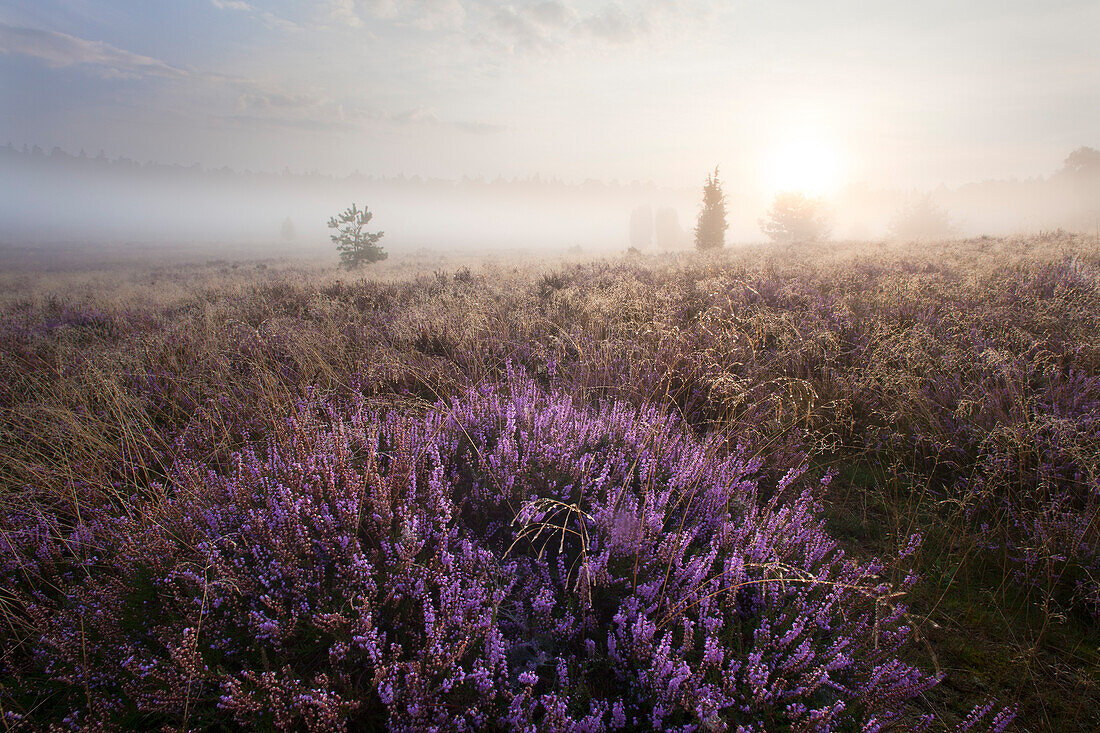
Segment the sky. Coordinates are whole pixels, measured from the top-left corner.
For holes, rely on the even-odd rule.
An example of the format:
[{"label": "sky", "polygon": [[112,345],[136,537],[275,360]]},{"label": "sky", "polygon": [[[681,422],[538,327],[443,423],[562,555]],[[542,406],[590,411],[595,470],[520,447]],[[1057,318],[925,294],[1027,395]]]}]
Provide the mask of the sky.
[{"label": "sky", "polygon": [[909,189],[1051,174],[1074,147],[1100,145],[1100,1],[863,1],[831,2],[680,0],[540,0],[500,3],[477,0],[98,0],[0,0],[0,141],[174,163],[269,171],[290,170],[452,178],[541,176],[569,181],[649,181],[668,186],[697,186],[717,164],[732,186],[762,194],[795,187],[822,194],[853,183]]}]

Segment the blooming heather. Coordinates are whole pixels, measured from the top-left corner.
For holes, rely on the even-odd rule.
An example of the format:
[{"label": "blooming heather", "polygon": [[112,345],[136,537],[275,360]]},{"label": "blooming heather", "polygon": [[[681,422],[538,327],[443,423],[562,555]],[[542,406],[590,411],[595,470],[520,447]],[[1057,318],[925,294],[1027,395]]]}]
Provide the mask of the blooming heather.
[{"label": "blooming heather", "polygon": [[610,401],[588,408],[511,371],[504,380],[475,388],[420,415],[309,395],[266,443],[244,447],[228,469],[213,470],[197,458],[178,461],[162,488],[167,499],[122,511],[106,503],[67,531],[45,517],[10,516],[0,570],[15,596],[4,633],[5,708],[12,723],[26,716],[67,727],[200,727],[218,725],[324,730],[375,725],[398,730],[880,730],[904,719],[905,704],[938,681],[898,658],[911,633],[895,589],[883,582],[881,563],[850,561],[826,535],[815,513],[814,486],[793,466],[765,500],[758,493],[759,462],[695,437],[669,414]]}]

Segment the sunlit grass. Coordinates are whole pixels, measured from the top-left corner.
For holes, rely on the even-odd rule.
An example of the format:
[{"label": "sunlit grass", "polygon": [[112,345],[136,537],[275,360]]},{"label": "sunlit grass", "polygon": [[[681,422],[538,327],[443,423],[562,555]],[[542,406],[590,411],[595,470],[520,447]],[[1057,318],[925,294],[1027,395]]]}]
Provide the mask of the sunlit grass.
[{"label": "sunlit grass", "polygon": [[[1088,729],[1100,724],[1100,638],[1097,631],[1098,478],[1100,474],[1100,251],[1089,237],[1062,236],[908,245],[816,245],[804,248],[748,248],[718,255],[579,262],[392,260],[353,276],[325,266],[290,261],[203,264],[7,275],[0,314],[0,457],[0,499],[7,537],[38,515],[63,547],[91,516],[137,516],[154,527],[171,521],[181,496],[203,484],[196,465],[226,476],[237,464],[236,452],[296,436],[286,419],[305,405],[362,403],[373,410],[423,416],[470,390],[498,385],[512,363],[540,385],[591,409],[604,399],[672,414],[706,445],[707,463],[739,449],[759,462],[760,501],[778,493],[788,469],[808,462],[814,477],[836,470],[830,486],[815,490],[826,529],[854,559],[909,555],[883,579],[898,587],[911,569],[920,576],[904,597],[916,637],[899,653],[944,681],[907,704],[908,720],[930,714],[934,727],[951,727],[991,695],[999,707],[1019,705],[1019,729]],[[49,620],[22,616],[22,599],[8,592],[0,603],[10,629],[0,685],[4,709],[59,720],[61,707],[29,708],[26,695],[10,698],[27,649]],[[570,531],[584,534],[591,511],[577,499],[556,498],[559,513],[520,521],[537,545],[565,547]],[[593,604],[592,585],[579,574],[589,557],[578,549],[567,568],[570,587]],[[188,716],[204,715],[199,698],[187,696]],[[913,534],[924,535],[919,547],[906,549]],[[795,584],[796,572],[769,579]]]}]

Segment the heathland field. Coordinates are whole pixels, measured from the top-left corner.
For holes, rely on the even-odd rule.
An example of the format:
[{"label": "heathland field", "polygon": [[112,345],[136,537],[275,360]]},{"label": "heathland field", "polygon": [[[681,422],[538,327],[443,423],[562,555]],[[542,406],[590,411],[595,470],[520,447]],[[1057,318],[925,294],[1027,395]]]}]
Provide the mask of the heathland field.
[{"label": "heathland field", "polygon": [[902,245],[861,244],[739,248],[719,253],[570,260],[392,258],[355,274],[289,260],[10,269],[0,276],[0,705],[6,729],[567,730],[1098,730],[1100,712],[1100,246],[1094,237],[1057,235]]}]

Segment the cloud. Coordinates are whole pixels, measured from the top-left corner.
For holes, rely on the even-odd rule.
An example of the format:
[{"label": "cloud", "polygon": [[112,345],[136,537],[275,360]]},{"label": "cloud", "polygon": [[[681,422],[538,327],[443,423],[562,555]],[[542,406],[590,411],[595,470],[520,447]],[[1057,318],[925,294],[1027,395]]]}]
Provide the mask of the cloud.
[{"label": "cloud", "polygon": [[402,126],[410,126],[417,125],[421,126],[454,129],[462,132],[481,135],[498,133],[507,130],[506,126],[478,121],[449,121],[440,119],[435,112],[422,106],[418,106],[398,113],[378,112],[371,112],[365,115],[371,119]]},{"label": "cloud", "polygon": [[624,44],[632,42],[648,33],[648,25],[645,16],[628,16],[618,4],[612,4],[603,8],[600,12],[583,19],[579,26],[581,31],[601,40],[614,44]]},{"label": "cloud", "polygon": [[580,17],[574,9],[560,0],[548,0],[535,5],[526,5],[518,8],[513,5],[503,5],[497,9],[492,19],[493,24],[498,32],[498,37],[509,51],[523,53],[543,53],[564,47],[575,35],[580,23]]},{"label": "cloud", "polygon": [[582,15],[575,9],[561,0],[547,0],[538,4],[518,6],[508,4],[497,7],[491,18],[492,33],[482,38],[491,44],[513,53],[541,53],[566,48],[578,43],[590,44],[594,41],[614,45],[621,45],[631,43],[647,35],[651,25],[648,15],[666,11],[659,3],[640,4],[632,15],[613,2],[594,12]]},{"label": "cloud", "polygon": [[330,9],[329,13],[330,17],[340,25],[355,28],[361,27],[363,22],[357,11],[355,0],[332,0],[330,4]]},{"label": "cloud", "polygon": [[242,11],[250,14],[260,19],[267,27],[287,31],[301,30],[301,26],[296,23],[267,10],[259,10],[251,4],[242,0],[210,0],[211,4],[216,8],[220,10]]},{"label": "cloud", "polygon": [[402,11],[402,3],[398,0],[359,0],[358,5],[364,8],[366,13],[379,18],[396,18]]},{"label": "cloud", "polygon": [[503,125],[476,121],[460,121],[451,124],[458,130],[469,133],[479,135],[495,134],[507,130],[507,126]]},{"label": "cloud", "polygon": [[304,131],[313,132],[349,132],[357,129],[355,125],[343,120],[316,119],[310,118],[284,118],[265,116],[241,114],[211,117],[213,121],[226,124],[233,127],[260,129]]},{"label": "cloud", "polygon": [[339,22],[356,27],[362,24],[364,15],[393,22],[399,25],[427,31],[452,29],[462,27],[467,17],[466,7],[461,0],[332,0],[331,16]]},{"label": "cloud", "polygon": [[0,53],[21,55],[35,58],[54,68],[85,66],[103,78],[141,78],[145,77],[182,78],[189,76],[189,72],[169,65],[155,58],[132,53],[101,42],[88,40],[57,32],[12,26],[0,23]]},{"label": "cloud", "polygon": [[384,113],[380,113],[379,117],[395,123],[403,125],[408,124],[421,124],[436,125],[440,122],[434,112],[426,109],[422,106],[418,107],[394,114]]},{"label": "cloud", "polygon": [[441,119],[434,110],[421,105],[396,112],[357,106],[348,107],[318,93],[294,93],[271,89],[264,89],[246,79],[225,79],[224,83],[233,84],[241,89],[233,115],[218,117],[237,125],[250,125],[258,127],[318,130],[348,131],[379,125],[447,129],[478,135],[494,134],[506,130],[505,126],[479,121],[452,121]]},{"label": "cloud", "polygon": [[417,12],[412,15],[411,24],[423,30],[430,30],[454,28],[462,28],[467,14],[464,6],[460,0],[422,0],[418,3],[409,3]]},{"label": "cloud", "polygon": [[368,25],[372,31],[384,24],[388,30],[401,29],[416,32],[443,34],[461,31],[464,41],[496,53],[537,55],[593,45],[622,45],[634,42],[648,35],[651,28],[661,28],[669,18],[681,14],[672,0],[650,0],[622,5],[617,2],[598,3],[582,11],[569,0],[518,0],[502,3],[486,2],[482,0],[328,0],[323,6],[330,27],[360,28]]},{"label": "cloud", "polygon": [[503,38],[505,47],[510,51],[532,52],[536,53],[546,51],[560,45],[560,39],[555,38],[553,34],[531,18],[529,12],[518,10],[513,6],[507,5],[498,8],[492,19],[495,28]]},{"label": "cloud", "polygon": [[209,0],[215,8],[225,10],[235,10],[250,11],[253,9],[250,4],[241,0]]},{"label": "cloud", "polygon": [[301,31],[303,27],[299,24],[267,11],[260,11],[258,16],[268,28],[275,28],[286,31]]},{"label": "cloud", "polygon": [[574,10],[559,0],[549,0],[526,9],[527,15],[535,22],[545,27],[552,28],[565,28],[575,23],[577,15]]},{"label": "cloud", "polygon": [[349,131],[358,128],[357,121],[346,115],[343,106],[319,91],[289,91],[242,77],[226,77],[207,73],[202,78],[208,88],[219,88],[233,90],[236,96],[233,113],[215,112],[209,117],[214,121],[241,128],[317,131]]},{"label": "cloud", "polygon": [[256,89],[247,91],[238,96],[236,107],[238,112],[281,114],[308,112],[320,110],[326,105],[326,100],[316,95],[307,93],[289,93],[278,91],[265,91]]}]

